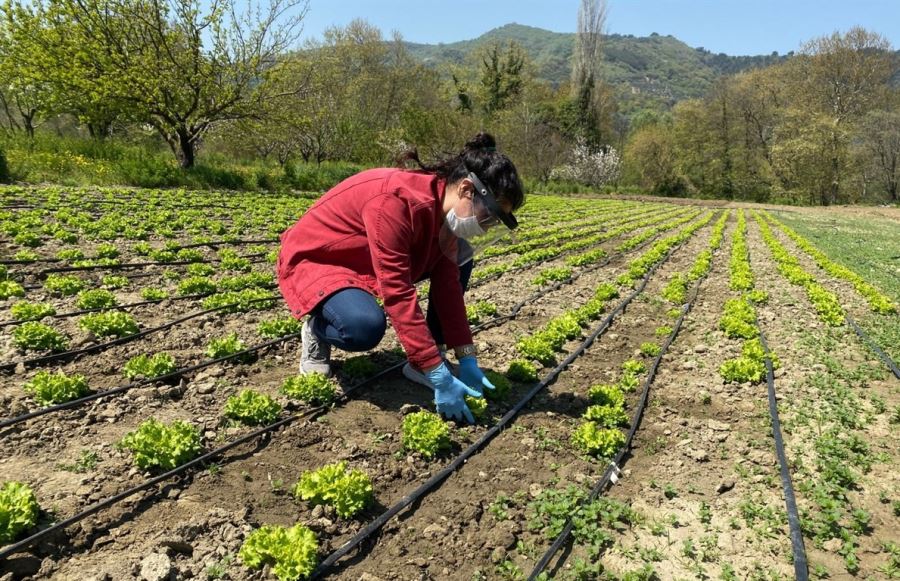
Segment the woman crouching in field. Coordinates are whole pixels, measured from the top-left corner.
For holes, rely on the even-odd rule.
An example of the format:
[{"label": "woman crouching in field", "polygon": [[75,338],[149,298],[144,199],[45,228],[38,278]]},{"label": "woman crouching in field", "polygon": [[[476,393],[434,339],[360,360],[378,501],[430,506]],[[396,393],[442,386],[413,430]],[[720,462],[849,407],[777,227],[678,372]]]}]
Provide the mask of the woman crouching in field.
[{"label": "woman crouching in field", "polygon": [[[360,352],[374,348],[385,334],[387,314],[408,358],[404,376],[434,389],[436,409],[449,418],[474,421],[463,396],[481,396],[483,388],[493,388],[478,365],[463,297],[473,265],[471,246],[464,242],[501,223],[511,230],[518,225],[512,213],[524,204],[524,192],[515,167],[506,155],[496,151],[495,139],[484,132],[469,141],[458,155],[424,166],[413,149],[403,159],[415,161],[421,169],[415,171],[381,168],[361,172],[334,186],[283,234],[277,269],[280,289],[295,317],[310,315],[302,327],[301,373],[320,372],[330,376],[330,347]],[[418,303],[415,283],[430,278],[428,313],[425,317]],[[453,375],[442,354],[443,345],[454,348],[459,364],[459,378]],[[375,299],[382,298],[383,310]]]}]

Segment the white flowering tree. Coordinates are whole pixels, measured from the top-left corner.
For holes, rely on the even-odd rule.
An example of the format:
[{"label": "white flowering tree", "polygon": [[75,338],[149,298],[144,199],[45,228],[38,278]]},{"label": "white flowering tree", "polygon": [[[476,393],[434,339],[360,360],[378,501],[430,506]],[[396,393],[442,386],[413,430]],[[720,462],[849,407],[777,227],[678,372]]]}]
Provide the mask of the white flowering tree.
[{"label": "white flowering tree", "polygon": [[556,168],[552,172],[550,177],[555,180],[575,182],[591,186],[597,187],[616,182],[619,178],[621,169],[621,158],[618,152],[612,147],[604,147],[598,150],[592,150],[582,137],[576,144],[572,152],[572,162]]}]

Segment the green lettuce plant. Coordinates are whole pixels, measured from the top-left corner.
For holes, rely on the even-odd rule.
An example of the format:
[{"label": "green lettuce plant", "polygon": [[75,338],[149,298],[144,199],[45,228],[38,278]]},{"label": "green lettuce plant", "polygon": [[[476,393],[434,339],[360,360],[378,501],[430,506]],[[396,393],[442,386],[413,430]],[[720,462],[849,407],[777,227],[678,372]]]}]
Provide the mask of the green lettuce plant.
[{"label": "green lettuce plant", "polygon": [[269,290],[258,288],[249,288],[238,291],[229,291],[217,293],[205,298],[202,303],[203,309],[219,309],[220,314],[243,312],[248,312],[254,310],[266,310],[275,305],[275,295]]},{"label": "green lettuce plant", "polygon": [[99,258],[117,258],[120,253],[116,245],[111,243],[101,243],[95,250],[95,256]]},{"label": "green lettuce plant", "polygon": [[14,237],[14,243],[18,245],[33,248],[40,247],[43,243],[41,238],[38,234],[31,232],[22,232]]},{"label": "green lettuce plant", "polygon": [[281,581],[294,581],[307,578],[314,571],[317,561],[318,543],[314,533],[304,525],[298,524],[289,528],[278,526],[263,526],[249,534],[237,555],[244,565],[252,569],[260,569],[267,565],[271,566],[271,573]]},{"label": "green lettuce plant", "polygon": [[365,355],[351,357],[344,361],[340,371],[349,378],[360,380],[372,376],[378,372],[379,366],[372,361],[371,356]]},{"label": "green lettuce plant", "polygon": [[68,345],[68,339],[63,335],[51,327],[43,323],[32,321],[20,324],[13,332],[13,342],[18,347],[27,350],[42,351],[46,350],[57,351],[64,351]]},{"label": "green lettuce plant", "polygon": [[720,327],[730,338],[740,338],[749,339],[758,335],[758,329],[756,325],[755,311],[752,305],[744,299],[729,299],[725,304],[723,315],[720,320]]},{"label": "green lettuce plant", "polygon": [[642,354],[648,357],[654,357],[658,356],[661,352],[661,346],[654,342],[643,342],[640,346],[640,350]]},{"label": "green lettuce plant", "polygon": [[177,295],[208,294],[215,293],[217,289],[216,283],[205,276],[189,276],[181,281],[177,287]]},{"label": "green lettuce plant", "polygon": [[291,398],[299,400],[311,405],[317,405],[328,404],[335,399],[337,392],[337,385],[334,380],[320,373],[308,373],[287,378],[282,385],[281,392]]},{"label": "green lettuce plant", "polygon": [[171,470],[199,456],[203,449],[200,443],[200,432],[190,424],[177,419],[167,426],[154,418],[150,418],[124,437],[118,445],[123,449],[131,451],[134,457],[134,462],[140,469],[157,468],[164,470]]},{"label": "green lettuce plant", "polygon": [[347,462],[341,462],[327,465],[317,470],[303,473],[294,489],[294,497],[316,504],[325,504],[333,507],[338,515],[345,518],[350,518],[367,507],[374,498],[373,488],[371,480],[362,470],[347,470]]},{"label": "green lettuce plant", "polygon": [[111,336],[122,337],[140,332],[135,319],[130,314],[120,311],[113,311],[111,312],[105,312],[93,313],[85,315],[79,320],[79,327],[94,334],[96,337],[106,337]]},{"label": "green lettuce plant", "polygon": [[74,275],[61,275],[52,273],[47,276],[44,282],[44,288],[49,292],[55,295],[66,296],[71,296],[76,294],[86,287],[85,281]]},{"label": "green lettuce plant", "polygon": [[24,384],[23,389],[28,393],[41,405],[48,405],[62,403],[82,397],[88,394],[89,390],[88,383],[84,375],[67,376],[64,372],[60,371],[54,374],[47,371],[39,371],[32,380]]},{"label": "green lettuce plant", "polygon": [[617,386],[604,384],[597,384],[589,388],[588,393],[588,397],[594,404],[599,405],[616,407],[620,407],[624,406],[625,398],[623,391]]},{"label": "green lettuce plant", "polygon": [[537,334],[527,337],[520,338],[516,345],[517,351],[522,355],[532,360],[536,360],[546,365],[552,365],[556,359],[556,352],[550,340],[546,337]]},{"label": "green lettuce plant", "polygon": [[[478,421],[482,419],[486,416],[488,403],[486,397],[475,397],[467,395],[463,397],[465,402],[471,412],[475,420]],[[486,389],[485,392],[490,392],[491,390]]]},{"label": "green lettuce plant", "polygon": [[2,280],[0,283],[0,300],[5,300],[12,297],[21,297],[25,296],[25,290],[20,283],[10,280]]},{"label": "green lettuce plant", "polygon": [[492,370],[485,370],[484,373],[488,380],[494,385],[494,389],[484,389],[483,394],[487,400],[497,402],[505,400],[508,395],[511,388],[510,380],[505,376]]},{"label": "green lettuce plant", "polygon": [[[577,316],[573,312],[568,312],[553,318],[547,325],[545,332],[551,336],[560,336],[568,340],[574,339],[581,336],[582,328]],[[559,343],[557,349],[561,348],[564,343],[564,341],[554,340],[554,344]]]},{"label": "green lettuce plant", "polygon": [[726,360],[720,367],[719,371],[721,376],[728,382],[745,382],[758,383],[764,380],[766,373],[766,369],[764,363],[755,359],[741,356],[737,358]]},{"label": "green lettuce plant", "polygon": [[587,420],[596,423],[599,427],[612,428],[628,423],[628,417],[624,410],[621,406],[605,405],[593,405],[588,407],[583,417]]},{"label": "green lettuce plant", "polygon": [[22,483],[13,481],[8,481],[0,485],[0,547],[16,541],[20,534],[36,525],[40,508],[33,492],[28,486]]},{"label": "green lettuce plant", "polygon": [[404,417],[402,424],[402,445],[406,450],[420,453],[425,458],[432,458],[440,452],[449,449],[451,445],[450,432],[449,428],[440,416],[427,410],[409,414]]},{"label": "green lettuce plant", "polygon": [[164,470],[171,470],[198,456],[201,452],[200,434],[197,428],[185,422],[178,420],[173,421],[170,425],[165,425],[152,417],[141,424],[136,430],[129,433],[121,440],[119,446],[132,452],[135,464],[142,469],[149,469],[156,468]]},{"label": "green lettuce plant", "polygon": [[107,275],[101,279],[103,286],[104,286],[110,289],[119,289],[124,288],[130,285],[130,281],[127,277],[119,275]]},{"label": "green lettuce plant", "polygon": [[47,303],[35,303],[23,301],[19,301],[12,305],[10,309],[13,318],[19,321],[36,321],[56,314],[56,308]]},{"label": "green lettuce plant", "polygon": [[18,251],[13,255],[13,259],[18,261],[27,262],[34,262],[41,257],[35,252],[31,250],[27,249],[23,249]]},{"label": "green lettuce plant", "polygon": [[162,300],[168,298],[169,293],[165,290],[160,288],[150,287],[146,287],[141,290],[140,294],[142,298],[149,301],[153,301]]},{"label": "green lettuce plant", "polygon": [[245,389],[227,399],[224,411],[226,417],[237,420],[247,425],[257,425],[270,424],[277,419],[282,409],[281,405],[269,396],[249,389]]},{"label": "green lettuce plant", "polygon": [[224,291],[238,291],[250,288],[262,288],[273,285],[275,282],[273,273],[251,272],[249,273],[221,278],[217,283],[219,288]]},{"label": "green lettuce plant", "polygon": [[674,304],[678,305],[683,304],[686,300],[688,287],[690,283],[690,279],[685,275],[681,273],[676,273],[671,279],[669,283],[665,286],[661,294],[665,299]]},{"label": "green lettuce plant", "polygon": [[474,303],[466,306],[466,310],[468,322],[472,325],[476,325],[480,323],[488,317],[494,317],[497,313],[497,308],[493,303],[486,301],[477,301]]},{"label": "green lettuce plant", "polygon": [[177,366],[174,357],[167,353],[157,353],[151,356],[147,354],[141,354],[130,359],[123,368],[124,375],[129,379],[135,379],[140,377],[147,378],[152,378],[168,374],[176,370]]},{"label": "green lettuce plant", "polygon": [[219,254],[221,259],[220,266],[223,270],[229,271],[248,272],[252,268],[249,259],[241,257],[233,250],[229,249],[222,249]]},{"label": "green lettuce plant", "polygon": [[589,455],[604,459],[612,458],[625,442],[625,435],[617,429],[611,428],[604,428],[591,421],[585,421],[575,431],[572,436],[572,443],[576,448]]},{"label": "green lettuce plant", "polygon": [[216,272],[215,267],[207,263],[195,263],[187,266],[186,271],[189,277],[207,277],[212,275]]},{"label": "green lettuce plant", "polygon": [[117,302],[115,294],[108,290],[102,289],[90,289],[79,292],[76,301],[76,306],[81,309],[87,309],[106,308],[116,306]]},{"label": "green lettuce plant", "polygon": [[538,379],[537,371],[534,366],[530,361],[519,359],[511,361],[505,376],[513,381],[524,383],[535,383]]},{"label": "green lettuce plant", "polygon": [[572,269],[569,267],[552,267],[543,270],[532,280],[532,284],[539,286],[543,286],[555,282],[561,282],[569,279],[572,275]]},{"label": "green lettuce plant", "polygon": [[[767,371],[765,365],[765,351],[759,337],[743,342],[741,357],[727,360],[720,366],[719,373],[727,382],[742,382],[759,383],[765,380]],[[770,352],[773,369],[780,367],[780,362],[775,354]]]},{"label": "green lettuce plant", "polygon": [[[243,341],[239,339],[236,333],[233,332],[226,336],[221,338],[212,339],[207,347],[206,353],[208,357],[215,359],[231,356],[247,348]],[[248,353],[248,356],[240,358],[240,361],[246,361],[251,359]]]},{"label": "green lettuce plant", "polygon": [[195,263],[203,261],[203,256],[202,252],[194,248],[182,248],[176,252],[175,257],[177,261]]},{"label": "green lettuce plant", "polygon": [[641,361],[635,360],[626,360],[621,367],[624,373],[629,374],[635,375],[639,375],[647,371],[646,364]]}]

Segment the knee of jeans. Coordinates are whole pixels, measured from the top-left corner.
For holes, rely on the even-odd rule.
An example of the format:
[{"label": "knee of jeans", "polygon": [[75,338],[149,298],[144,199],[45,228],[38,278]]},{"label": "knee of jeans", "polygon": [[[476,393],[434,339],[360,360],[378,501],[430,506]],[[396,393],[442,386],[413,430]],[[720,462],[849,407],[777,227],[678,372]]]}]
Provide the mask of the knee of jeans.
[{"label": "knee of jeans", "polygon": [[383,312],[373,310],[355,313],[345,330],[349,336],[347,341],[353,344],[355,348],[362,351],[372,349],[379,344],[385,333],[386,329],[386,320]]}]

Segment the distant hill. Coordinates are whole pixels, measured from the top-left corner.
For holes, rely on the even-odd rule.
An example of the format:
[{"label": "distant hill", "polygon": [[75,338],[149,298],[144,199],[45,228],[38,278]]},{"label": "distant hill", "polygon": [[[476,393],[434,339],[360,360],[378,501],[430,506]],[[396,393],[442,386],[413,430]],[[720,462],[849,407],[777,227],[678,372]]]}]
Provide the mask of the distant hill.
[{"label": "distant hill", "polygon": [[[717,77],[751,68],[767,66],[784,60],[789,55],[735,56],[712,53],[702,48],[693,48],[674,37],[654,34],[648,37],[611,34],[604,37],[603,53],[605,79],[615,87],[624,101],[626,111],[646,106],[666,108],[683,99],[701,96],[707,92]],[[568,82],[576,35],[572,33],[559,33],[517,24],[508,24],[492,30],[473,40],[437,45],[407,43],[411,54],[427,64],[437,66],[447,63],[463,63],[470,52],[482,45],[493,42],[514,40],[526,50],[534,63],[538,77],[557,85]]]}]

